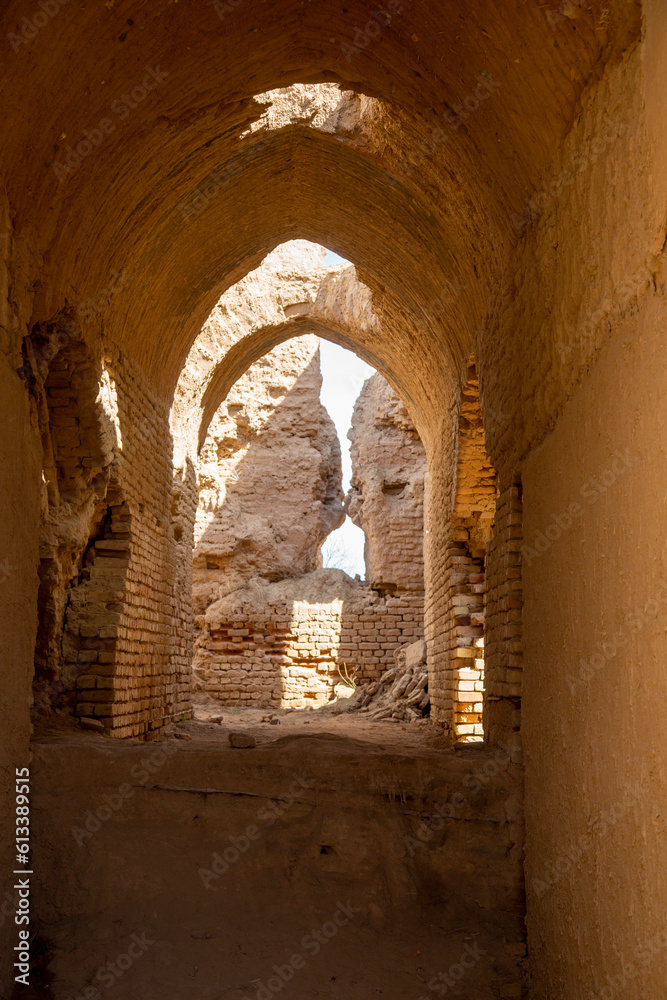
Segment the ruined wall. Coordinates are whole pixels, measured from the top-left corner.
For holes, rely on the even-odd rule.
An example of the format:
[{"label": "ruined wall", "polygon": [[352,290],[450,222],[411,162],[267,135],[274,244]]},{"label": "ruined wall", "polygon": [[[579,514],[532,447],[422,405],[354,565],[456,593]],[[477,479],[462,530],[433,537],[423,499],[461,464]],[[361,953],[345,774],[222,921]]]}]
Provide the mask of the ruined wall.
[{"label": "ruined wall", "polygon": [[366,381],[355,404],[349,437],[351,442],[352,475],[351,486],[346,499],[346,509],[351,519],[365,534],[366,583],[383,593],[407,591],[424,592],[423,551],[423,504],[426,452],[404,404],[384,378],[377,373]]},{"label": "ruined wall", "polygon": [[[107,626],[115,643],[110,664],[98,656],[81,675],[93,679],[95,687],[79,688],[76,714],[100,717],[115,736],[151,735],[166,722],[190,712],[190,672],[192,641],[191,594],[183,589],[177,570],[175,533],[172,521],[172,453],[168,408],[149,391],[140,371],[120,357],[110,361],[109,368],[117,390],[117,402],[122,441],[118,467],[118,480],[122,491],[118,510],[113,503],[109,533],[105,527],[99,553],[96,544],[90,576],[81,583],[92,592],[84,597],[83,612],[120,613],[120,618]],[[96,637],[105,638],[105,626],[96,623]]]},{"label": "ruined wall", "polygon": [[34,541],[38,548],[37,632],[32,641],[32,707],[35,720],[53,711],[92,718],[116,736],[150,735],[169,719],[189,710],[190,595],[182,595],[173,568],[173,532],[169,523],[171,480],[167,409],[152,396],[136,367],[85,342],[78,312],[72,308],[47,323],[37,323],[26,330],[12,359],[17,380],[24,388],[41,483],[32,516],[40,518]]},{"label": "ruined wall", "polygon": [[[58,323],[36,326],[24,340],[21,373],[28,386],[42,445],[42,489],[38,607],[39,623],[35,647],[35,668],[33,686],[35,714],[65,708],[73,711],[76,681],[82,665],[97,656],[90,653],[96,638],[103,645],[96,629],[91,627],[94,619],[93,607],[77,626],[73,595],[80,592],[81,575],[94,550],[94,539],[101,535],[110,502],[109,492],[119,440],[117,418],[109,374],[83,340],[76,319],[63,317]],[[99,620],[101,626],[111,625],[108,616]]]},{"label": "ruined wall", "polygon": [[[487,453],[475,360],[471,356],[463,371],[461,394],[457,402],[458,434],[453,442],[443,439],[437,458],[431,461],[434,474],[430,479],[427,509],[427,549],[430,586],[427,601],[427,638],[430,644],[430,688],[435,717],[456,740],[475,741],[484,737],[483,715],[488,705],[486,658],[488,645],[491,661],[505,664],[506,652],[503,643],[507,621],[504,605],[498,609],[499,594],[504,596],[506,583],[502,568],[487,575],[487,561],[503,541],[497,509],[498,491],[496,474]],[[517,729],[517,718],[511,721]]]},{"label": "ruined wall", "polygon": [[396,649],[423,636],[423,481],[426,463],[424,450],[406,409],[384,379],[378,375],[366,382],[352,417],[354,487],[347,499],[357,520],[372,536],[365,553],[372,584],[365,585],[336,570],[311,571],[321,564],[320,547],[325,536],[342,521],[340,451],[333,426],[319,402],[320,372],[316,338],[304,336],[273,349],[238,382],[214,418],[200,458],[200,501],[195,530],[194,587],[198,629],[193,663],[197,687],[225,703],[302,707],[319,705],[331,700],[346,668],[359,681],[373,681],[393,662]]},{"label": "ruined wall", "polygon": [[[492,696],[485,664],[487,643],[492,655],[504,662],[505,652],[499,635],[496,605],[500,595],[504,595],[505,578],[500,574],[487,577],[487,564],[490,554],[502,539],[496,506],[498,495],[496,473],[488,458],[479,395],[479,382],[476,364],[471,356],[466,367],[466,380],[461,397],[456,465],[456,488],[448,556],[450,580],[449,605],[445,627],[448,634],[454,733],[457,738],[467,740],[481,739],[484,733],[483,713]],[[508,620],[502,616],[502,628]]]},{"label": "ruined wall", "polygon": [[324,569],[299,577],[264,586],[258,585],[233,593],[212,605],[198,621],[200,629],[195,643],[195,685],[226,704],[300,708],[321,706],[333,698],[346,671],[359,682],[377,680],[384,670],[395,665],[395,654],[402,645],[414,642],[423,635],[423,599],[420,594],[406,593],[383,596],[336,569]]},{"label": "ruined wall", "polygon": [[251,581],[268,582],[305,574],[321,566],[321,546],[327,535],[344,521],[340,447],[335,428],[319,398],[321,384],[318,339],[312,335],[293,339],[279,346],[253,365],[232,389],[212,420],[199,460],[199,501],[194,533],[193,592],[195,613],[203,613],[211,603]]},{"label": "ruined wall", "polygon": [[[171,449],[167,411],[146,388],[140,373],[120,357],[107,357],[104,371],[99,363],[95,391],[97,422],[86,418],[86,395],[76,389],[82,373],[63,349],[53,356],[45,382],[46,415],[43,429],[46,507],[42,528],[42,635],[38,637],[35,682],[36,708],[62,710],[97,720],[114,736],[153,736],[165,722],[189,712],[191,631],[190,594],[182,590],[176,569],[174,531],[171,521]],[[54,553],[58,556],[60,572],[53,573]],[[33,358],[30,374],[38,368]],[[55,471],[49,476],[50,461]]]}]

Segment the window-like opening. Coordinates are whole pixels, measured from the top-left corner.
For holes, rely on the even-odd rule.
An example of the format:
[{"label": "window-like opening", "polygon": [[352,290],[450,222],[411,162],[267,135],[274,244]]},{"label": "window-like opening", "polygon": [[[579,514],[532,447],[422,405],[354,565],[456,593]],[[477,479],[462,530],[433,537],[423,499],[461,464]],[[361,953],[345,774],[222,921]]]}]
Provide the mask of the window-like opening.
[{"label": "window-like opening", "polygon": [[[366,713],[386,671],[395,670],[402,648],[418,643],[420,675],[426,671],[423,650],[423,569],[421,560],[424,453],[408,414],[384,379],[348,352],[310,335],[287,341],[256,362],[235,385],[213,418],[201,453],[193,567],[193,592],[197,623],[194,668],[198,690],[223,706],[294,709],[317,708],[354,695],[355,685],[366,686],[358,701],[373,687]],[[410,706],[399,703],[378,709],[385,717],[418,718],[428,706],[424,684]],[[349,433],[352,447],[341,452],[336,426],[320,398],[329,400],[341,431]],[[323,356],[330,369],[323,380],[320,371]],[[347,494],[341,487],[346,466]],[[400,479],[400,492],[390,489]]]},{"label": "window-like opening", "polygon": [[191,572],[195,623],[193,671],[199,715],[257,707],[263,711],[316,709],[358,711],[372,718],[420,719],[430,713],[424,629],[423,498],[426,455],[404,402],[372,366],[373,350],[364,346],[365,360],[343,348],[378,332],[371,294],[347,261],[303,240],[279,246],[258,269],[222,297],[194,344],[180,378],[172,413],[175,476],[172,522],[184,584]]},{"label": "window-like opening", "polygon": [[[320,340],[322,383],[320,397],[335,426],[340,444],[343,493],[347,495],[350,491],[353,471],[349,434],[352,426],[354,408],[365,380],[374,374],[374,369],[351,352],[326,340]],[[365,580],[364,546],[365,542],[364,531],[347,515],[342,524],[328,536],[322,548],[323,564],[325,568],[336,568],[344,570],[350,576]],[[328,258],[337,256],[329,253]]]}]

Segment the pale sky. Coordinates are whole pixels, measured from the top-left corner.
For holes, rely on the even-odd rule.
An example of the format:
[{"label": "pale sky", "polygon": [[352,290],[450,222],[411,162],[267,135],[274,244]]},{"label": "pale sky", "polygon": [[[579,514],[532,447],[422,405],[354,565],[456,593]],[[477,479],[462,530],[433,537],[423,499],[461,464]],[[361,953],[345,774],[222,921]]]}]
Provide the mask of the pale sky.
[{"label": "pale sky", "polygon": [[[336,427],[341,446],[343,474],[343,488],[346,493],[350,485],[351,463],[347,433],[350,428],[354,404],[361,390],[364,381],[375,373],[374,369],[351,352],[328,341],[320,339],[320,348],[322,379],[321,400],[328,411]],[[344,524],[327,538],[323,546],[324,565],[343,569],[351,576],[358,574],[364,579],[365,571],[363,554],[364,534],[347,517]],[[327,251],[326,264],[348,263],[331,251]]]}]

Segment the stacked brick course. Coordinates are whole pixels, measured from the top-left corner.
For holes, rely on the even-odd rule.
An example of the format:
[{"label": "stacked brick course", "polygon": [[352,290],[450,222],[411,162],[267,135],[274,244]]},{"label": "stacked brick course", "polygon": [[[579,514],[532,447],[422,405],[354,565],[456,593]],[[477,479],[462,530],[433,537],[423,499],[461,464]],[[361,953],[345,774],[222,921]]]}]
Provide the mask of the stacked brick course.
[{"label": "stacked brick course", "polygon": [[[423,636],[423,596],[414,593],[383,597],[337,570],[320,570],[301,578],[271,585],[256,596],[249,591],[222,601],[208,612],[198,639],[195,659],[197,685],[226,704],[274,706],[298,708],[322,705],[332,698],[346,670],[359,681],[376,681],[385,669],[394,666],[397,649]],[[311,592],[306,600],[298,600],[298,593]]]},{"label": "stacked brick course", "polygon": [[454,731],[457,736],[468,739],[483,736],[482,718],[485,677],[484,666],[484,601],[485,579],[483,557],[472,558],[466,541],[452,541],[448,549],[447,569],[449,580],[449,607],[446,625],[450,671],[449,697],[452,705]]},{"label": "stacked brick course", "polygon": [[106,724],[111,726],[117,692],[121,689],[121,682],[117,675],[117,646],[127,590],[127,572],[130,562],[131,517],[127,503],[119,503],[109,508],[101,538],[94,541],[87,552],[79,585],[74,588],[70,600],[63,643],[67,673],[76,677],[76,715],[108,719]]},{"label": "stacked brick course", "polygon": [[[496,474],[487,457],[479,395],[479,385],[475,363],[471,357],[461,397],[457,450],[455,493],[451,521],[441,553],[435,560],[434,573],[436,584],[430,602],[428,635],[435,676],[431,691],[435,717],[451,731],[454,738],[466,741],[482,739],[485,733],[483,722],[485,698],[485,648],[490,640],[486,626],[486,596],[489,583],[486,572],[487,552],[495,535],[496,498],[497,494]],[[445,607],[444,621],[437,617],[437,609]],[[445,532],[441,524],[438,531]]]},{"label": "stacked brick course", "polygon": [[519,712],[521,701],[523,669],[522,606],[522,568],[521,564],[522,526],[522,493],[520,485],[512,484],[501,490],[497,502],[495,529],[487,554],[487,585],[488,589],[486,631],[488,649],[486,670],[487,680],[487,693],[485,705],[485,728],[491,739],[496,740],[519,728]]},{"label": "stacked brick course", "polygon": [[149,735],[167,722],[190,714],[192,628],[191,593],[181,585],[172,517],[171,436],[169,432],[169,411],[146,388],[140,372],[119,360],[117,365],[118,403],[123,429],[123,447],[120,466],[126,486],[125,497],[131,516],[131,542],[122,619],[118,626],[114,699],[109,725],[116,736]]},{"label": "stacked brick course", "polygon": [[171,515],[172,490],[168,410],[146,391],[139,372],[119,359],[109,369],[123,438],[114,463],[114,479],[106,493],[104,519],[87,550],[81,572],[70,591],[63,638],[65,674],[75,689],[75,714],[99,718],[113,736],[152,737],[165,723],[190,714],[191,666],[191,589],[184,588]]}]

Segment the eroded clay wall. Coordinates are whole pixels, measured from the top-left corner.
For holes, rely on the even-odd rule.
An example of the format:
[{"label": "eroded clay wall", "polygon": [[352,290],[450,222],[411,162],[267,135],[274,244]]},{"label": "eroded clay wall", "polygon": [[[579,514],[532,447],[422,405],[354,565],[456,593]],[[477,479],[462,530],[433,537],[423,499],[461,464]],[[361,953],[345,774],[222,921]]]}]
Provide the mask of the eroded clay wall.
[{"label": "eroded clay wall", "polygon": [[196,687],[224,703],[304,708],[331,701],[346,672],[360,682],[376,680],[384,669],[394,665],[397,649],[423,636],[423,482],[426,461],[423,447],[404,406],[379,374],[366,382],[352,418],[354,488],[350,495],[356,519],[367,531],[366,561],[370,584],[352,580],[340,570],[319,570],[323,538],[342,521],[340,447],[330,419],[319,402],[321,380],[317,337],[305,336],[284,343],[262,358],[238,381],[214,417],[199,460],[199,508],[195,525],[194,596],[197,626],[193,664]]},{"label": "eroded clay wall", "polygon": [[88,550],[82,574],[71,592],[65,631],[64,651],[76,674],[76,715],[100,719],[113,736],[146,736],[159,730],[164,722],[187,715],[190,709],[190,668],[192,643],[191,594],[179,578],[172,515],[172,474],[168,408],[147,389],[139,371],[121,358],[109,359],[108,372],[114,388],[120,437],[116,465],[116,486],[107,499],[107,514],[98,536]]},{"label": "eroded clay wall", "polygon": [[355,404],[349,437],[351,442],[352,482],[346,500],[346,509],[351,519],[365,534],[364,552],[367,585],[384,593],[407,592],[424,592],[423,548],[423,503],[426,453],[408,411],[394,390],[379,373],[366,381]]},{"label": "eroded clay wall", "polygon": [[195,611],[201,613],[216,600],[254,580],[273,581],[310,572],[322,565],[321,546],[328,534],[344,521],[340,444],[332,420],[320,402],[321,379],[318,338],[312,335],[287,340],[258,361],[237,381],[214,416],[199,456],[199,500],[194,533],[193,584]]}]

